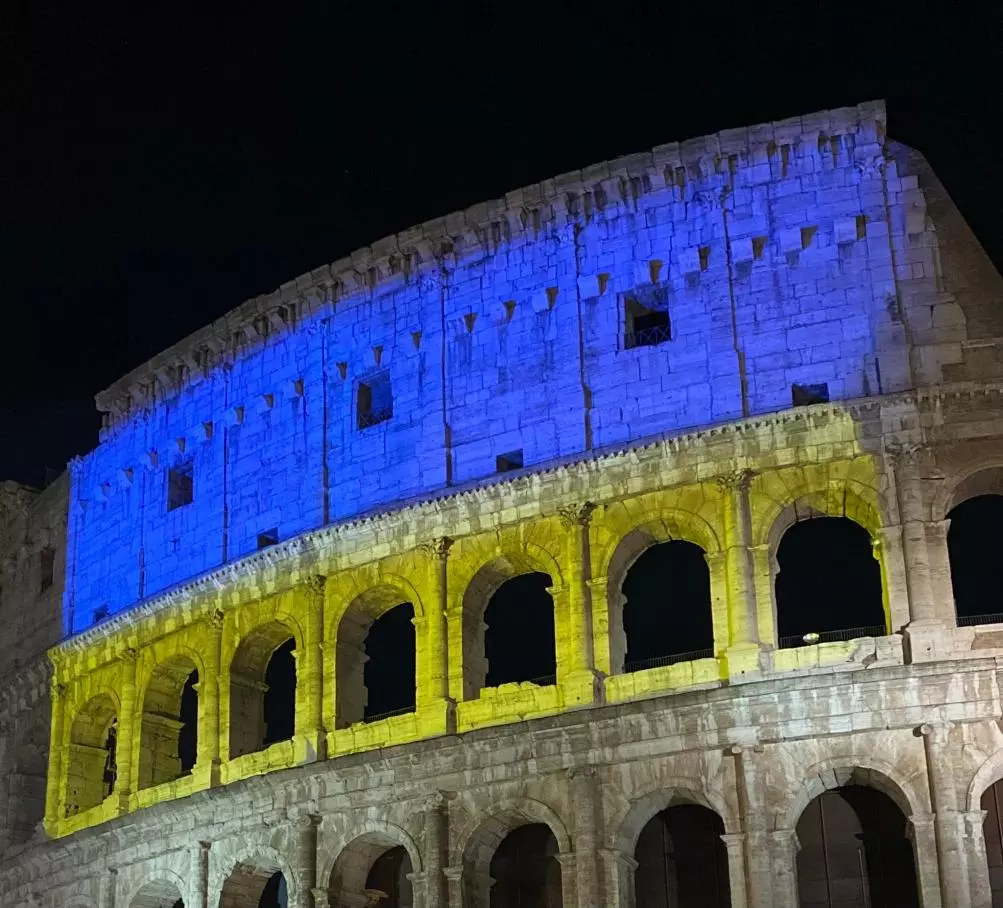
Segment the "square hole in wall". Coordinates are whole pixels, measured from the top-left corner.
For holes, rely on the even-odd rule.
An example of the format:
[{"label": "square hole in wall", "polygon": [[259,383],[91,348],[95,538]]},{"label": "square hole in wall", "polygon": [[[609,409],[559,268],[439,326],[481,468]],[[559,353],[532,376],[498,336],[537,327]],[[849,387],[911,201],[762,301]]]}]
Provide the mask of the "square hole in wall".
[{"label": "square hole in wall", "polygon": [[272,528],[257,535],[257,548],[260,550],[278,543],[279,537],[277,528]]},{"label": "square hole in wall", "polygon": [[797,384],[792,384],[792,402],[793,406],[808,406],[816,404],[829,402],[829,391],[827,383],[801,385]]},{"label": "square hole in wall", "polygon": [[496,471],[500,473],[522,469],[523,467],[523,452],[521,449],[496,456]]},{"label": "square hole in wall", "polygon": [[389,372],[385,371],[376,374],[359,383],[357,393],[357,426],[360,430],[389,420],[393,414],[393,399]]},{"label": "square hole in wall", "polygon": [[109,605],[104,604],[94,609],[92,615],[92,624],[96,624],[108,618],[109,614]]},{"label": "square hole in wall", "polygon": [[624,297],[624,313],[625,317],[624,336],[624,349],[630,349],[643,346],[653,346],[671,340],[671,325],[668,310],[668,293],[666,288],[658,287],[646,287],[637,289]]},{"label": "square hole in wall", "polygon": [[167,508],[170,512],[193,502],[193,466],[191,460],[171,468],[168,472]]},{"label": "square hole in wall", "polygon": [[55,552],[54,548],[47,546],[41,550],[40,554],[39,569],[39,592],[43,593],[52,587],[54,582],[54,574]]}]

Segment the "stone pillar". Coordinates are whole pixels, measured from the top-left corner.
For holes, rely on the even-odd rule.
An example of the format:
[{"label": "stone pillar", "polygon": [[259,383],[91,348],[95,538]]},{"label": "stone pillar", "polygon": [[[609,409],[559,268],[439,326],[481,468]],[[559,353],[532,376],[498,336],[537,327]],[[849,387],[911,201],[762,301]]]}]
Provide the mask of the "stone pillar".
[{"label": "stone pillar", "polygon": [[892,468],[902,535],[902,543],[910,611],[910,624],[938,624],[943,618],[933,597],[926,537],[926,516],[919,465],[923,450],[915,445],[889,443],[886,447],[886,457]]},{"label": "stone pillar", "polygon": [[62,806],[64,786],[63,781],[66,770],[64,759],[65,742],[64,737],[66,687],[57,682],[54,675],[50,684],[50,694],[52,715],[50,729],[49,759],[46,794],[45,827],[50,836],[54,835],[57,825],[63,814]]},{"label": "stone pillar", "polygon": [[428,878],[426,872],[412,872],[405,875],[411,884],[412,890],[412,901],[411,908],[428,908],[427,896]]},{"label": "stone pillar", "polygon": [[116,745],[116,776],[115,791],[121,811],[129,811],[133,790],[133,768],[138,762],[138,737],[136,733],[136,720],[137,716],[136,701],[136,665],[138,654],[134,649],[128,649],[121,655],[122,677],[120,693],[120,712]]},{"label": "stone pillar", "polygon": [[600,856],[603,866],[603,876],[606,881],[604,901],[597,903],[610,908],[634,908],[636,900],[635,895],[634,877],[638,862],[633,858],[616,849],[601,849]]},{"label": "stone pillar", "polygon": [[424,806],[424,836],[425,904],[426,908],[448,908],[449,902],[444,868],[447,860],[448,828],[447,799],[442,793],[436,793],[427,800]]},{"label": "stone pillar", "polygon": [[210,908],[209,881],[211,843],[202,840],[199,844],[198,867],[198,901],[199,908]]},{"label": "stone pillar", "polygon": [[197,688],[199,701],[200,725],[198,731],[198,761],[200,768],[208,767],[209,784],[216,787],[220,781],[220,700],[221,648],[224,617],[223,612],[217,609],[210,614],[206,622],[207,641],[204,661],[205,669],[204,677],[200,676]]},{"label": "stone pillar", "polygon": [[748,908],[787,908],[780,900],[774,902],[774,874],[776,869],[771,858],[774,850],[767,828],[766,800],[761,768],[758,764],[762,758],[761,747],[751,747],[732,746],[731,751],[734,761],[737,797],[744,836],[745,854],[745,878]]},{"label": "stone pillar", "polygon": [[[572,808],[574,816],[577,902],[578,908],[591,908],[600,904],[600,883],[597,864],[598,845],[599,786],[594,767],[582,767],[570,771]],[[565,898],[564,905],[568,908],[573,904]]]},{"label": "stone pillar", "polygon": [[724,546],[728,609],[728,655],[729,675],[739,675],[760,670],[759,657],[759,638],[756,608],[756,592],[750,551],[751,539],[751,525],[749,495],[749,486],[753,475],[751,471],[742,469],[718,478],[718,483],[723,492],[722,498],[724,534]]},{"label": "stone pillar", "polygon": [[303,751],[296,756],[306,762],[323,759],[326,753],[326,732],[323,719],[323,619],[326,579],[319,574],[307,578],[295,592],[302,598],[303,630],[302,650],[298,649],[295,654],[297,680],[296,689],[296,712],[295,737]]},{"label": "stone pillar", "polygon": [[100,908],[115,908],[117,891],[117,870],[114,868],[109,868],[101,879],[100,890]]},{"label": "stone pillar", "polygon": [[729,882],[731,901],[731,908],[747,908],[746,880],[745,845],[745,835],[741,833],[723,834],[721,838],[725,845],[727,850]]},{"label": "stone pillar", "polygon": [[969,884],[972,908],[992,908],[992,898],[984,834],[984,825],[987,811],[979,809],[965,812],[963,816]]},{"label": "stone pillar", "polygon": [[962,818],[958,808],[957,788],[952,773],[952,749],[950,745],[951,724],[947,723],[929,723],[920,727],[923,736],[933,809],[940,885],[943,903],[954,908],[970,908],[971,902],[962,836]]},{"label": "stone pillar", "polygon": [[578,897],[577,886],[578,861],[575,852],[558,853],[555,857],[561,867],[562,895],[562,905],[566,908],[572,908],[576,906],[580,908],[585,908],[586,902],[580,901]]},{"label": "stone pillar", "polygon": [[444,708],[444,729],[434,728],[429,730],[455,733],[455,701],[449,697],[449,674],[450,668],[448,622],[448,555],[454,541],[448,537],[441,537],[421,546],[430,561],[430,593],[425,624],[425,638],[426,666],[421,670],[416,694],[418,710],[424,710]]},{"label": "stone pillar", "polygon": [[797,855],[800,849],[800,843],[794,829],[774,830],[769,837],[770,857],[773,872],[772,889],[772,901],[767,904],[778,908],[798,908],[797,863]]},{"label": "stone pillar", "polygon": [[925,534],[928,557],[932,595],[938,606],[939,613],[947,624],[952,625],[956,623],[956,605],[954,599],[949,550],[948,545],[948,536],[951,520],[946,519],[926,522]]},{"label": "stone pillar", "polygon": [[327,890],[323,888],[318,887],[313,889],[311,893],[313,898],[314,908],[330,908],[329,894]]},{"label": "stone pillar", "polygon": [[566,706],[597,703],[600,699],[602,690],[601,680],[596,670],[591,599],[591,590],[589,584],[591,565],[589,538],[590,521],[596,505],[589,501],[560,510],[560,519],[567,532],[566,542],[568,579],[566,645],[558,648],[558,678],[564,689]]},{"label": "stone pillar", "polygon": [[462,866],[452,866],[443,868],[443,874],[445,878],[446,882],[448,902],[448,908],[472,908],[472,906],[465,905],[464,888],[464,871]]},{"label": "stone pillar", "polygon": [[297,882],[295,893],[290,893],[290,908],[314,908],[315,903],[312,892],[318,887],[317,874],[317,829],[321,818],[304,811],[295,813],[292,819],[293,833],[293,845],[291,857],[292,868]]},{"label": "stone pillar", "polygon": [[908,835],[913,845],[917,876],[917,885],[921,908],[955,908],[953,899],[944,905],[941,898],[940,877],[937,860],[937,847],[934,816],[930,814],[915,814],[908,818]]}]

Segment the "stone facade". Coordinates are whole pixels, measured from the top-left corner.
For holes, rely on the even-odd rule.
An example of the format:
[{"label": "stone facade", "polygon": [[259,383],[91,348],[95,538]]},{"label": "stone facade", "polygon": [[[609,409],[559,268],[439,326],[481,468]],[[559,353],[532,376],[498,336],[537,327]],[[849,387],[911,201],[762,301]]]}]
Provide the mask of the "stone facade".
[{"label": "stone facade", "polygon": [[[22,746],[18,722],[49,729],[47,800],[28,796],[4,814],[0,905],[31,906],[255,908],[266,878],[281,870],[294,907],[364,905],[367,870],[384,850],[402,845],[411,861],[415,906],[488,906],[490,858],[507,833],[526,823],[546,823],[557,844],[564,906],[633,906],[634,849],[644,824],[671,803],[700,803],[722,819],[733,908],[796,908],[797,819],[817,795],[845,784],[886,793],[908,820],[922,907],[991,906],[981,795],[1003,776],[999,675],[1003,625],[957,626],[947,545],[948,512],[968,497],[1003,490],[1003,284],[920,156],[885,139],[883,106],[869,104],[671,145],[551,180],[390,238],[248,304],[129,375],[97,398],[106,417],[100,445],[45,494],[4,487],[0,542],[22,585],[54,549],[54,587],[3,594],[24,628],[11,639],[27,665],[4,676],[2,768]],[[804,513],[848,517],[866,530],[881,570],[885,633],[795,646],[780,645],[775,584],[779,539]],[[714,647],[710,656],[626,673],[622,581],[645,547],[672,538],[699,544],[709,566]],[[558,671],[553,681],[485,687],[484,605],[502,581],[535,570],[551,576]],[[400,601],[413,604],[417,663],[414,712],[360,722],[358,629]],[[265,748],[250,747],[268,654],[287,636],[296,641],[295,735]],[[198,671],[198,755],[190,774],[178,774],[152,744],[177,727],[164,704]],[[110,792],[101,788],[102,743],[114,716],[118,770]],[[37,690],[51,683],[51,718]],[[47,648],[52,678],[33,655]]]}]

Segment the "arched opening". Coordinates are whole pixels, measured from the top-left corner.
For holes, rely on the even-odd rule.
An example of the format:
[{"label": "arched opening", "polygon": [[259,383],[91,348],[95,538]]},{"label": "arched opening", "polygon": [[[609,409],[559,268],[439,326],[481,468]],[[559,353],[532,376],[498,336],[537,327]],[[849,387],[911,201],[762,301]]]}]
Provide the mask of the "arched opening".
[{"label": "arched opening", "polygon": [[177,885],[173,882],[166,880],[157,880],[144,885],[130,903],[129,908],[184,908],[184,902]]},{"label": "arched opening", "polygon": [[513,682],[532,682],[543,685],[555,684],[556,678],[556,653],[553,600],[549,589],[552,584],[551,576],[540,571],[516,576],[503,582],[490,597],[484,612],[484,640],[485,668],[484,687],[494,687]]},{"label": "arched opening", "polygon": [[775,583],[776,612],[779,646],[788,647],[868,636],[882,636],[887,633],[880,565],[874,557],[870,537],[865,529],[849,518],[817,516],[795,522],[784,534],[777,549],[778,572]]},{"label": "arched opening", "polygon": [[284,875],[273,866],[244,863],[238,863],[224,883],[219,900],[219,908],[287,908],[288,904],[287,884]]},{"label": "arched opening", "polygon": [[982,794],[980,806],[986,813],[983,829],[986,855],[992,899],[992,908],[1003,908],[1003,779],[993,784]]},{"label": "arched opening", "polygon": [[906,818],[892,799],[876,789],[852,785],[826,791],[810,802],[798,821],[796,832],[800,847],[796,862],[800,908],[918,908],[919,904],[912,844],[907,836]]},{"label": "arched opening", "polygon": [[391,836],[384,833],[367,833],[351,842],[338,856],[332,869],[328,887],[328,897],[331,905],[347,904],[372,905],[382,908],[412,908],[414,898],[410,876],[414,870],[410,854],[404,846],[395,844]]},{"label": "arched opening", "polygon": [[563,905],[562,894],[561,867],[557,859],[558,843],[551,829],[544,823],[532,823],[515,828],[499,844],[490,862],[489,875],[493,882],[490,891],[490,908],[559,908]]},{"label": "arched opening", "polygon": [[175,780],[191,772],[197,755],[197,735],[198,701],[197,691],[198,673],[191,659],[180,655],[156,667],[145,690],[141,724],[138,787],[143,789]]},{"label": "arched opening", "polygon": [[714,811],[697,804],[678,804],[661,811],[644,826],[638,839],[634,855],[637,865],[634,878],[635,894],[635,908],[731,908],[727,850],[721,837],[725,832],[722,820]]},{"label": "arched opening", "polygon": [[91,699],[78,713],[71,725],[65,811],[67,817],[99,805],[114,792],[117,776],[117,756],[116,751],[117,729],[116,707],[110,696],[103,694]]},{"label": "arched opening", "polygon": [[628,569],[621,588],[624,599],[623,624],[626,645],[624,671],[631,672],[715,655],[711,602],[710,576],[704,550],[695,544],[680,539],[655,544],[645,549]]},{"label": "arched opening", "polygon": [[413,603],[401,601],[398,593],[390,589],[371,592],[356,600],[345,613],[338,627],[336,667],[336,728],[345,728],[356,722],[377,720],[414,711],[416,704],[416,635],[413,621],[415,614]]},{"label": "arched opening", "polygon": [[230,758],[261,750],[272,744],[292,738],[295,730],[296,669],[295,664],[295,640],[289,628],[280,622],[272,622],[254,630],[242,641],[233,658],[230,671]]},{"label": "arched opening", "polygon": [[958,625],[965,626],[1003,622],[1003,603],[998,592],[1003,586],[1003,562],[1000,558],[998,540],[1003,522],[1003,494],[991,493],[970,498],[955,506],[948,514],[950,521],[947,537],[953,591]]}]

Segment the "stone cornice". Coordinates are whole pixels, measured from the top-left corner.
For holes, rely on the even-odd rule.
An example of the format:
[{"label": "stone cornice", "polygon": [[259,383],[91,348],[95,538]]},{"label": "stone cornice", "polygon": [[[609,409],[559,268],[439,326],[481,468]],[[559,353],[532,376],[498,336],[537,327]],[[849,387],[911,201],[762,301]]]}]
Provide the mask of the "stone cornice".
[{"label": "stone cornice", "polygon": [[[159,613],[163,608],[232,589],[236,585],[255,582],[264,572],[281,570],[289,575],[290,582],[299,582],[316,573],[316,561],[344,553],[346,542],[365,533],[387,534],[401,521],[415,522],[447,514],[466,502],[488,505],[500,492],[533,489],[547,476],[574,476],[649,459],[674,458],[687,449],[771,431],[774,427],[829,418],[843,419],[874,418],[885,408],[893,409],[953,398],[964,399],[982,395],[1003,398],[1003,381],[991,383],[959,383],[883,396],[800,407],[705,427],[671,436],[660,435],[549,462],[537,468],[479,479],[364,513],[297,536],[220,567],[171,588],[57,644],[49,653],[56,667],[73,653],[84,651],[103,639],[110,640],[125,630]],[[749,465],[734,463],[723,457],[715,475],[700,478],[725,478]],[[558,516],[561,509],[582,504],[577,498],[550,501],[547,512]],[[881,445],[876,443],[874,451],[861,453],[881,454]],[[481,507],[482,516],[490,513],[490,507]]]},{"label": "stone cornice", "polygon": [[411,278],[439,280],[443,269],[449,270],[472,256],[492,253],[523,235],[537,235],[542,223],[562,228],[586,220],[584,199],[601,194],[611,208],[652,192],[673,188],[676,171],[698,173],[703,179],[721,172],[721,162],[736,158],[739,169],[766,161],[782,146],[795,146],[797,155],[817,156],[820,137],[857,134],[857,164],[867,166],[884,142],[886,117],[883,101],[874,102],[721,132],[671,144],[572,171],[442,217],[438,217],[378,241],[286,283],[273,293],[253,298],[129,373],[95,397],[98,410],[109,415],[109,427],[127,419],[134,409],[172,395],[221,357],[236,357],[244,350],[295,327],[313,315],[328,312],[340,301],[395,289]]}]

